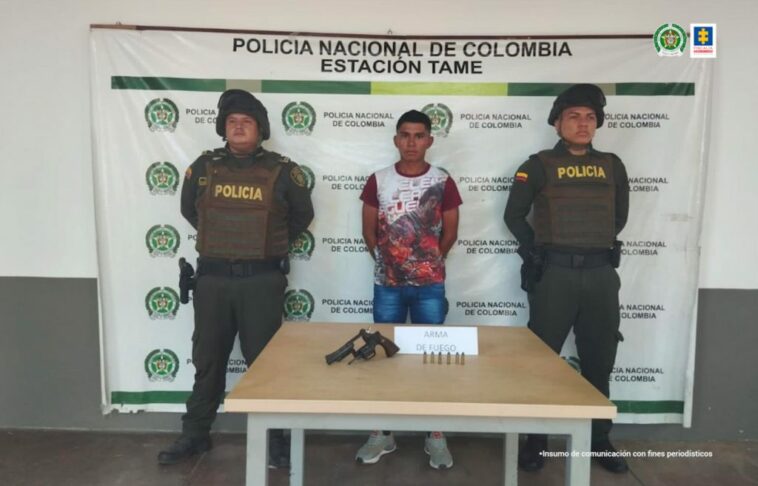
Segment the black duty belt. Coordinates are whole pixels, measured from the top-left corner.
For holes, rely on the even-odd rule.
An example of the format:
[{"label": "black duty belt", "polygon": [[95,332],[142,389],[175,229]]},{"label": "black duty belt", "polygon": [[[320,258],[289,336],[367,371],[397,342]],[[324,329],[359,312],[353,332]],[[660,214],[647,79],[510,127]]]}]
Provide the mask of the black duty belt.
[{"label": "black duty belt", "polygon": [[595,268],[610,264],[611,260],[610,251],[586,254],[578,254],[557,252],[548,250],[546,253],[546,261],[550,264],[563,267],[574,268]]},{"label": "black duty belt", "polygon": [[237,261],[237,262],[221,260],[200,258],[198,261],[198,275],[209,275],[242,278],[253,276],[258,274],[280,269],[281,259]]}]

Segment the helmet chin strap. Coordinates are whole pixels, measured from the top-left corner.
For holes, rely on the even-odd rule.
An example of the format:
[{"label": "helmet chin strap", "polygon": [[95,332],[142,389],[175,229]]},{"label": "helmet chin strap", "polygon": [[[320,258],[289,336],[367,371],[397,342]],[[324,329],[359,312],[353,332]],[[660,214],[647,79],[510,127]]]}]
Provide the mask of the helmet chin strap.
[{"label": "helmet chin strap", "polygon": [[582,155],[586,154],[589,150],[591,143],[585,144],[573,144],[569,142],[564,138],[559,136],[562,142],[569,152],[575,155]]},{"label": "helmet chin strap", "polygon": [[[255,153],[262,147],[263,140],[261,135],[259,133],[258,139],[255,145],[252,149],[251,151],[244,153],[235,153],[231,148],[231,146],[229,146],[229,150],[233,155],[243,157],[254,154]],[[228,144],[226,137],[223,137],[223,140]]]}]

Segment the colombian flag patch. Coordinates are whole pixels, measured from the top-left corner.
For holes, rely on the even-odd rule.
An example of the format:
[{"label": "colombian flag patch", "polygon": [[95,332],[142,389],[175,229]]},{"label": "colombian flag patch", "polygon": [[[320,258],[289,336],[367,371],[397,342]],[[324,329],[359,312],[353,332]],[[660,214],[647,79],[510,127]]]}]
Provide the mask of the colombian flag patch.
[{"label": "colombian flag patch", "polygon": [[523,182],[527,182],[528,178],[528,174],[524,172],[517,172],[515,178],[516,181]]}]

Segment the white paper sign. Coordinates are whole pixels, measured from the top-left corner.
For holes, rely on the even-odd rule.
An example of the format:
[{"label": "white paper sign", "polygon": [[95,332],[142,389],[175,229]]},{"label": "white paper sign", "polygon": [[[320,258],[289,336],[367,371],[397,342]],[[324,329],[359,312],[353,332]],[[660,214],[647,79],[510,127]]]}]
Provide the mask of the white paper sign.
[{"label": "white paper sign", "polygon": [[441,353],[464,353],[468,355],[478,355],[478,327],[425,326],[395,327],[395,342],[400,349],[399,353],[406,354]]}]

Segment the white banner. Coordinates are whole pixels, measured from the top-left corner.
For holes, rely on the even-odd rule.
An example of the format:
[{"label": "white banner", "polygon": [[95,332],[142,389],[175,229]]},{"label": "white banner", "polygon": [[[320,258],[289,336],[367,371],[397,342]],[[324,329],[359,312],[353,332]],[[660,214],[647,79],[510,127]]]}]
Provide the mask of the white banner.
[{"label": "white banner", "polygon": [[[624,335],[611,379],[611,398],[619,407],[619,422],[689,422],[694,364],[695,315],[703,180],[711,72],[709,60],[658,57],[651,39],[536,39],[382,38],[183,31],[94,29],[91,35],[96,200],[105,383],[104,410],[182,410],[195,372],[191,362],[192,307],[178,305],[178,257],[195,262],[195,232],[178,212],[182,174],[202,151],[223,145],[214,128],[218,94],[231,87],[251,90],[268,108],[272,135],[265,147],[288,156],[303,166],[310,177],[316,218],[291,251],[292,263],[284,319],[329,322],[371,322],[373,265],[362,241],[360,192],[369,174],[397,160],[392,140],[398,116],[409,109],[422,109],[433,116],[435,141],[426,159],[450,172],[462,195],[459,240],[448,257],[446,289],[450,305],[447,324],[525,325],[529,317],[526,297],[519,287],[517,243],[503,223],[503,212],[515,170],[531,154],[554,145],[556,136],[546,119],[555,96],[569,84],[585,82],[600,84],[608,98],[606,121],[593,142],[597,149],[617,153],[626,164],[631,186],[629,223],[619,237],[626,243],[621,268],[621,329]],[[246,368],[236,348],[229,363],[228,390]],[[562,353],[570,363],[579,365],[571,338]]]}]

